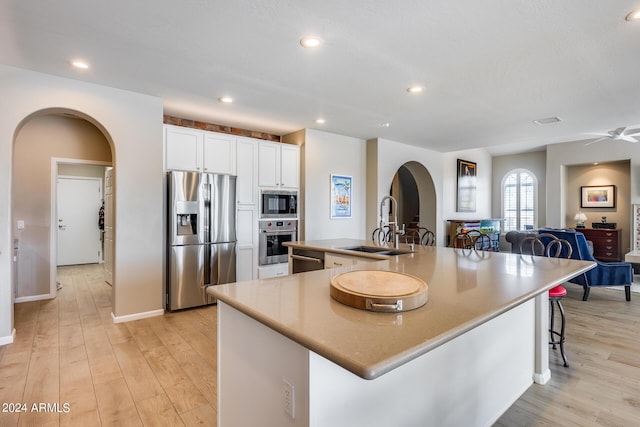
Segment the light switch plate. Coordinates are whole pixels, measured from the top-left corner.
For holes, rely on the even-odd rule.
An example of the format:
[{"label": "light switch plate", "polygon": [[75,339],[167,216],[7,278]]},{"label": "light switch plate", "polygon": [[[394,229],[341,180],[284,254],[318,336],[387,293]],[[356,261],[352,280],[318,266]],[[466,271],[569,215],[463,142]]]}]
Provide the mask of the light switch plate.
[{"label": "light switch plate", "polygon": [[23,230],[25,228],[25,224],[24,220],[18,220],[17,223],[17,229],[19,230]]}]

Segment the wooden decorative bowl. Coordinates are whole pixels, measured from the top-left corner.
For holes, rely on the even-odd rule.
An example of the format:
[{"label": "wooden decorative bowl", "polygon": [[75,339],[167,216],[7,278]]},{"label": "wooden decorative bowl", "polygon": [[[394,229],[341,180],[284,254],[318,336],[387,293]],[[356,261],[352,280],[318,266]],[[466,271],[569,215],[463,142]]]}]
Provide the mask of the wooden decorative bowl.
[{"label": "wooden decorative bowl", "polygon": [[401,312],[415,309],[424,305],[428,299],[428,286],[422,279],[404,273],[380,270],[359,270],[346,272],[335,276],[330,281],[330,294],[332,298],[346,305],[360,309],[378,312]]}]

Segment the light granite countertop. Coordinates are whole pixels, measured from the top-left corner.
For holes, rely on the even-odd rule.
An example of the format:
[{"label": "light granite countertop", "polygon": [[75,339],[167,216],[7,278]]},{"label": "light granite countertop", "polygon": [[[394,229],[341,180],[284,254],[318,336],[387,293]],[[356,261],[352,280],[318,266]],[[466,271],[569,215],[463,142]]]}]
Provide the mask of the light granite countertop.
[{"label": "light granite countertop", "polygon": [[[274,278],[241,282],[210,287],[207,292],[250,317],[340,366],[365,379],[373,379],[443,344],[551,288],[594,267],[592,262],[529,256],[516,254],[433,247],[416,246],[414,252],[397,256],[370,255],[344,250],[345,247],[363,245],[372,246],[371,241],[348,239],[290,242],[288,246],[380,259],[380,261],[327,270],[321,270]],[[330,281],[333,276],[346,271],[366,269],[396,271],[420,277],[428,284],[428,302],[420,308],[400,313],[374,313],[345,306],[330,297]],[[400,249],[409,250],[409,245],[401,245]]]}]

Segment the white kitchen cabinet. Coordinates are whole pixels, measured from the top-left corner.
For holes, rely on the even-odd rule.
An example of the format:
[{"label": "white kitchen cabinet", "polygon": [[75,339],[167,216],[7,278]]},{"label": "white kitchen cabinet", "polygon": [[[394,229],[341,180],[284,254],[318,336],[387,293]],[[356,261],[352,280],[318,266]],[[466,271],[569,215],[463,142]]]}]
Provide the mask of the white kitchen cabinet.
[{"label": "white kitchen cabinet", "polygon": [[264,142],[259,143],[259,165],[258,169],[259,177],[259,185],[261,186],[278,187],[280,180],[279,172],[280,154],[280,149],[279,144]]},{"label": "white kitchen cabinet", "polygon": [[288,275],[288,263],[281,263],[279,264],[275,264],[267,266],[258,267],[258,279],[265,279],[275,277],[284,276]]},{"label": "white kitchen cabinet", "polygon": [[200,171],[202,166],[202,150],[204,135],[202,131],[183,127],[173,126],[165,126],[165,144],[166,166],[166,170],[177,170]]},{"label": "white kitchen cabinet", "polygon": [[227,174],[236,175],[236,136],[177,126],[165,125],[165,140],[166,170],[180,170]]},{"label": "white kitchen cabinet", "polygon": [[237,203],[241,205],[257,205],[257,177],[258,141],[247,138],[238,138],[236,145],[237,171],[237,180],[236,184],[237,192]]},{"label": "white kitchen cabinet", "polygon": [[236,281],[255,279],[257,274],[256,270],[258,253],[257,237],[257,207],[253,206],[246,206],[238,205],[236,221],[237,238]]},{"label": "white kitchen cabinet", "polygon": [[203,172],[236,175],[236,138],[231,135],[208,132],[204,132],[203,147]]},{"label": "white kitchen cabinet", "polygon": [[258,168],[259,178],[259,185],[265,187],[271,187],[287,189],[297,189],[299,186],[299,147],[294,145],[268,142],[262,142],[259,146],[259,164]]},{"label": "white kitchen cabinet", "polygon": [[326,269],[336,268],[340,267],[356,265],[356,264],[372,262],[380,261],[379,259],[375,259],[362,257],[351,256],[332,253],[326,252],[325,255],[324,265]]},{"label": "white kitchen cabinet", "polygon": [[257,172],[258,140],[240,137],[236,142],[236,167],[237,179],[236,183],[237,211],[237,281],[257,279],[258,249],[258,233]]},{"label": "white kitchen cabinet", "polygon": [[253,230],[257,230],[257,221],[255,209],[245,206],[239,206],[237,209],[236,225],[237,233],[237,242],[238,246],[257,246],[256,234]]},{"label": "white kitchen cabinet", "polygon": [[289,144],[281,144],[281,167],[280,169],[281,177],[280,181],[281,187],[295,189],[299,188],[299,180],[300,172],[299,168],[300,160],[300,150],[298,146]]},{"label": "white kitchen cabinet", "polygon": [[254,249],[250,247],[240,248],[238,246],[236,253],[236,281],[240,281],[251,280],[255,279],[255,268],[253,267],[255,264],[256,258]]}]

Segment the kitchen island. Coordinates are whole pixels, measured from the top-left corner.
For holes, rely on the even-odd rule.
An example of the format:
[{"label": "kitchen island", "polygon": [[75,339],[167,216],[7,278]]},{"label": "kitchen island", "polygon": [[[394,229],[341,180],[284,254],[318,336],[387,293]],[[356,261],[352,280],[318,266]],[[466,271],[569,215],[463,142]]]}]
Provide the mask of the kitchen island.
[{"label": "kitchen island", "polygon": [[[305,426],[404,425],[490,425],[535,381],[543,384],[549,379],[547,333],[548,311],[546,290],[596,266],[590,262],[437,247],[416,247],[413,253],[395,256],[357,254],[344,248],[372,244],[366,241],[339,239],[322,241],[292,242],[289,246],[379,260],[342,268],[323,270],[270,279],[216,286],[207,290],[218,299],[218,397],[219,425]],[[418,277],[428,284],[428,302],[418,309],[399,313],[374,313],[345,306],[329,297],[329,282],[334,275],[354,269],[398,271]]]}]

